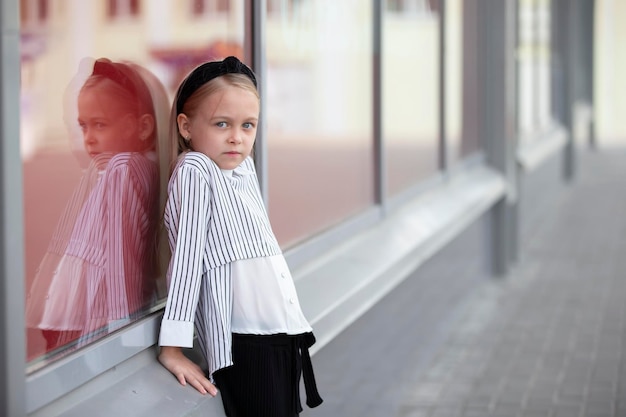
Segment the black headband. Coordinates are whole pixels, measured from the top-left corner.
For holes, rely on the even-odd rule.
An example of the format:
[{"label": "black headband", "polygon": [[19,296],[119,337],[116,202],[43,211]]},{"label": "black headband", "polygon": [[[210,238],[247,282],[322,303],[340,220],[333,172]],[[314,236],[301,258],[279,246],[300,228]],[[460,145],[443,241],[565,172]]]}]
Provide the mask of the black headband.
[{"label": "black headband", "polygon": [[242,74],[248,77],[257,88],[257,80],[252,70],[237,58],[233,56],[229,56],[222,61],[216,61],[204,63],[193,70],[182,83],[178,91],[176,102],[176,110],[177,114],[182,113],[183,106],[189,97],[200,87],[213,79],[226,74]]}]

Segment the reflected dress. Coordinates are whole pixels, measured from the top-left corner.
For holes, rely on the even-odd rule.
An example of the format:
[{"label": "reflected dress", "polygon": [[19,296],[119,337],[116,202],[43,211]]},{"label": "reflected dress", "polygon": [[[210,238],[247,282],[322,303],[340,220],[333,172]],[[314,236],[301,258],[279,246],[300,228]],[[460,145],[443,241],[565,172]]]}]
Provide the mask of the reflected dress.
[{"label": "reflected dress", "polygon": [[[46,253],[40,265],[27,297],[26,323],[28,327],[82,335],[81,344],[121,327],[153,301],[156,258],[155,244],[158,210],[158,167],[154,153],[125,152],[112,155],[100,154],[91,161],[60,218]],[[70,341],[59,340],[59,346]]]}]

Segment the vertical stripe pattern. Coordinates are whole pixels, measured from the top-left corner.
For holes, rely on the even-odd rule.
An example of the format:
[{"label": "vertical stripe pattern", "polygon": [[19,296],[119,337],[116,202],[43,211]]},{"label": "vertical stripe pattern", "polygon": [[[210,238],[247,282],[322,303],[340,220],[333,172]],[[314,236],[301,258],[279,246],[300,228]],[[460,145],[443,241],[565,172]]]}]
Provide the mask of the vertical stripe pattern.
[{"label": "vertical stripe pattern", "polygon": [[182,155],[175,168],[168,186],[168,196],[164,218],[172,254],[168,270],[168,298],[161,327],[160,344],[191,347],[194,335],[188,331],[194,326],[198,336],[198,341],[208,363],[210,375],[215,371],[232,364],[231,341],[231,319],[233,298],[230,262],[237,260],[282,254],[273,232],[261,196],[252,158],[248,158],[233,171],[232,178],[226,178],[217,165],[202,153],[189,152]]},{"label": "vertical stripe pattern", "polygon": [[153,300],[155,265],[155,244],[158,209],[158,165],[152,160],[141,153],[121,153],[114,155],[101,156],[93,160],[68,204],[40,267],[27,300],[27,322],[29,326],[58,331],[79,331],[85,343],[118,328],[139,314]]}]

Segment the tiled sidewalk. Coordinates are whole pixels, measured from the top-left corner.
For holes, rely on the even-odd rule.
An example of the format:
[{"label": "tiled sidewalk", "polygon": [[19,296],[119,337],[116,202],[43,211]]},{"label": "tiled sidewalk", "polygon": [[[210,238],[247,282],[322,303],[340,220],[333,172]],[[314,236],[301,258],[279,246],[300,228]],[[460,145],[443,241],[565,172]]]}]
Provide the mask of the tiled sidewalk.
[{"label": "tiled sidewalk", "polygon": [[[470,267],[472,256],[463,242],[452,244],[442,256],[456,255],[465,256],[462,267],[435,261],[426,264],[338,337],[318,352],[313,359],[318,381],[325,403],[317,409],[305,409],[302,417],[609,417],[626,416],[626,366],[624,352],[626,337],[626,150],[580,154],[578,178],[547,205],[547,212],[525,231],[520,263],[505,280],[477,278],[474,292],[466,293],[467,279],[476,279],[480,266]],[[445,288],[433,278],[447,276]]]}]

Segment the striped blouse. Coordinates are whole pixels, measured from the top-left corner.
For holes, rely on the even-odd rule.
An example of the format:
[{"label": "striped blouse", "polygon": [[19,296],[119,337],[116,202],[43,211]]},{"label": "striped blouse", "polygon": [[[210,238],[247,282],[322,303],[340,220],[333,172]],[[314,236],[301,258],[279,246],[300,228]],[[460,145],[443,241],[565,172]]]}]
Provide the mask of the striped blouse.
[{"label": "striped blouse", "polygon": [[262,200],[252,159],[248,158],[238,167],[233,170],[231,178],[225,177],[215,163],[202,153],[188,152],[181,156],[170,179],[164,218],[172,255],[168,269],[168,298],[161,326],[159,344],[163,346],[193,347],[194,327],[198,336],[199,345],[208,363],[210,376],[218,369],[232,365],[231,344],[231,321],[233,306],[232,261],[278,255],[282,253],[274,235]]},{"label": "striped blouse", "polygon": [[125,152],[114,155],[100,155],[92,161],[70,199],[54,233],[46,254],[38,269],[27,298],[26,319],[28,326],[42,329],[78,331],[85,336],[117,329],[149,304],[154,298],[153,277],[155,273],[154,241],[156,236],[158,191],[158,168],[155,155]]}]

